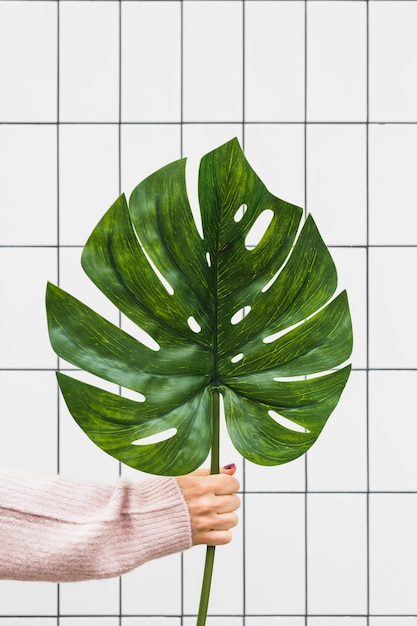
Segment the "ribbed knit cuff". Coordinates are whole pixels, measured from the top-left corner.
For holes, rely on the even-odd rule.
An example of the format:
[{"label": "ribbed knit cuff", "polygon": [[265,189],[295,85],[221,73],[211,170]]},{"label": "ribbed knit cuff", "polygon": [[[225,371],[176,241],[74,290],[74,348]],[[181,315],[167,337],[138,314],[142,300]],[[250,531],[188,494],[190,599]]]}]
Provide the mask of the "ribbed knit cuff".
[{"label": "ribbed knit cuff", "polygon": [[189,512],[181,490],[175,478],[164,478],[160,477],[134,484],[131,502],[130,517],[140,539],[138,543],[138,548],[142,553],[146,553],[146,560],[150,560],[188,549],[192,546],[192,536]]}]

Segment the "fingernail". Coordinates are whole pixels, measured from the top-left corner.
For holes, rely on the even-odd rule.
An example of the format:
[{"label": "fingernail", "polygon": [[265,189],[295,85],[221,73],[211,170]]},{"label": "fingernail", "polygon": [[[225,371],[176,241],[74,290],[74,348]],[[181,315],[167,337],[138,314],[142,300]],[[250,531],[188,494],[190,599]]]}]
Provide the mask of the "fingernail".
[{"label": "fingernail", "polygon": [[231,463],[231,464],[226,465],[222,468],[226,470],[234,469],[235,467],[235,463]]}]

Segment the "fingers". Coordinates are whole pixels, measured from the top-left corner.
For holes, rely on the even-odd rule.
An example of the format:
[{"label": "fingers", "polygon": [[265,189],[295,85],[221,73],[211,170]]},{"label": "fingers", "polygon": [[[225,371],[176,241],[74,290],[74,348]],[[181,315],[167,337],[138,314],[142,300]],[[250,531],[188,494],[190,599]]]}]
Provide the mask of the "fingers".
[{"label": "fingers", "polygon": [[232,536],[230,529],[234,528],[238,523],[238,517],[236,513],[228,513],[230,514],[217,515],[211,518],[210,522],[206,520],[207,524],[203,523],[202,519],[198,527],[194,527],[192,533],[194,545],[203,544],[215,546],[216,545],[224,545],[230,543]]},{"label": "fingers", "polygon": [[236,477],[225,474],[216,474],[214,475],[210,475],[206,477],[207,484],[208,488],[212,491],[217,495],[225,495],[232,494],[240,490],[240,483]]},{"label": "fingers", "polygon": [[197,533],[193,535],[193,545],[198,545],[203,544],[212,546],[216,546],[225,545],[231,542],[232,538],[232,533],[228,530],[224,530],[222,531],[212,531],[204,533]]},{"label": "fingers", "polygon": [[235,494],[225,496],[217,496],[216,499],[215,508],[217,513],[220,514],[230,513],[236,510],[240,507],[240,498]]},{"label": "fingers", "polygon": [[189,510],[191,525],[193,544],[222,545],[229,543],[232,537],[230,530],[236,526],[238,522],[236,511],[240,505],[240,499],[236,493],[240,488],[239,482],[233,475],[236,470],[236,466],[232,464],[221,469],[223,473],[211,475],[208,469],[202,469],[188,475],[177,477],[178,483],[182,491]]}]

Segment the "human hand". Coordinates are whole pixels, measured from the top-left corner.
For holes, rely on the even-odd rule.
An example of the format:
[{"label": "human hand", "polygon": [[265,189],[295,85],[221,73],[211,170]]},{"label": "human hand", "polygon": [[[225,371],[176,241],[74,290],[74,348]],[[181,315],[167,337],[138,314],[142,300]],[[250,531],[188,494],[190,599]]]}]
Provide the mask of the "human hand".
[{"label": "human hand", "polygon": [[184,476],[177,476],[177,481],[182,491],[190,513],[193,545],[204,544],[214,546],[228,544],[232,538],[230,529],[236,526],[238,522],[238,517],[235,511],[240,507],[240,499],[236,494],[240,487],[239,481],[233,476],[237,467],[233,464],[222,468],[220,474],[210,474],[208,469],[203,469]]}]

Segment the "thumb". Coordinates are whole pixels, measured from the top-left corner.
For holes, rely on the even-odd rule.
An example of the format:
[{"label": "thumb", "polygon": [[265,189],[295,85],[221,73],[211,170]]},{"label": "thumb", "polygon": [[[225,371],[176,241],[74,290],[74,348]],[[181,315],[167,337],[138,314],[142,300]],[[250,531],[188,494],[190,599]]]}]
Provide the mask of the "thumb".
[{"label": "thumb", "polygon": [[[234,475],[234,472],[235,474],[237,468],[235,463],[231,463],[220,468],[220,473],[223,474]],[[202,468],[192,472],[191,476],[192,475],[197,476],[206,476],[210,475],[210,469],[208,468]]]}]

